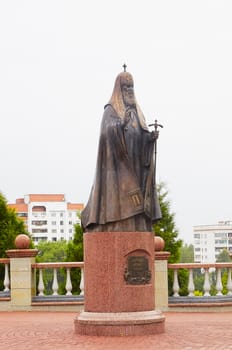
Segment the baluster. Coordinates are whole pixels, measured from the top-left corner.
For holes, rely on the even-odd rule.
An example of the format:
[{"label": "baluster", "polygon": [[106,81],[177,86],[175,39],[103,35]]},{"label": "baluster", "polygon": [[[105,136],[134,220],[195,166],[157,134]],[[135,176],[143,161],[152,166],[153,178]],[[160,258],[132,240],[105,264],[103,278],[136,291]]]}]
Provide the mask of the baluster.
[{"label": "baluster", "polygon": [[5,264],[5,272],[4,281],[4,285],[5,289],[4,287],[4,292],[8,292],[9,290],[10,283],[9,274],[9,264]]},{"label": "baluster", "polygon": [[203,289],[204,287],[204,296],[210,296],[210,292],[209,294],[210,289],[209,274],[209,269],[207,268],[205,268],[205,273],[204,284]]},{"label": "baluster", "polygon": [[67,268],[66,271],[67,272],[66,285],[65,287],[67,292],[66,291],[66,295],[72,295],[72,286],[70,274],[70,268]]},{"label": "baluster", "polygon": [[222,287],[223,289],[221,278],[221,268],[217,268],[217,277],[216,286],[216,290],[218,291],[216,295],[221,296],[222,294]]},{"label": "baluster", "polygon": [[175,297],[179,297],[179,289],[178,274],[178,270],[176,269],[174,269],[174,275],[173,290],[174,294],[172,295]]},{"label": "baluster", "polygon": [[231,273],[232,269],[230,268],[228,268],[228,272],[227,287],[228,291],[227,295],[232,295],[232,284]]},{"label": "baluster", "polygon": [[193,278],[193,269],[189,269],[189,275],[188,288],[188,292],[189,292],[188,296],[194,296],[194,292],[195,288]]},{"label": "baluster", "polygon": [[80,287],[80,291],[81,289],[80,295],[84,295],[84,269],[85,268],[81,267],[81,276]]},{"label": "baluster", "polygon": [[58,288],[57,273],[57,268],[54,268],[53,273],[53,283],[52,285],[53,295],[58,295]]},{"label": "baluster", "polygon": [[41,269],[39,269],[39,279],[38,288],[39,294],[37,295],[42,296],[44,296],[44,290],[45,288],[43,278],[43,270]]}]

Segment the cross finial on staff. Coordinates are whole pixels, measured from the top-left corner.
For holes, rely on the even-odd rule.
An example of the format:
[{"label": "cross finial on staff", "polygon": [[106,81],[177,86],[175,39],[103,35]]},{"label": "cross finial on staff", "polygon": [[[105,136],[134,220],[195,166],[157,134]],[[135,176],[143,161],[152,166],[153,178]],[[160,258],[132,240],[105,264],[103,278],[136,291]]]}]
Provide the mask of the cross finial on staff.
[{"label": "cross finial on staff", "polygon": [[154,129],[157,130],[159,126],[160,127],[163,128],[163,127],[160,123],[159,125],[156,119],[155,122],[152,124],[147,125],[150,126],[154,126]]},{"label": "cross finial on staff", "polygon": [[127,65],[124,63],[123,68],[124,68],[124,72],[126,72]]},{"label": "cross finial on staff", "polygon": [[163,125],[159,124],[158,125],[157,118],[154,123],[147,125],[150,126],[154,126],[154,129],[153,133],[155,134],[153,134],[155,138],[154,139],[154,156],[155,154],[154,161],[154,181],[156,177],[156,170],[157,154],[157,141],[159,133],[158,131],[158,127],[164,128],[163,127]]}]

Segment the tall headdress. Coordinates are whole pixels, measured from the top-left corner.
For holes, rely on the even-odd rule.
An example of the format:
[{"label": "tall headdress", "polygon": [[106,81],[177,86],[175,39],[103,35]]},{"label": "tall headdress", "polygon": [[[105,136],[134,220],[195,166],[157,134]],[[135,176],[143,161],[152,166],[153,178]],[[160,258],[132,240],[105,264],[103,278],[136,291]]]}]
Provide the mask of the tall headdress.
[{"label": "tall headdress", "polygon": [[[124,67],[124,71],[119,74],[116,78],[112,95],[110,101],[108,102],[114,109],[117,113],[120,118],[124,119],[126,108],[126,107],[123,100],[122,92],[121,88],[123,84],[130,82],[134,83],[132,75],[128,72],[125,71],[125,65]],[[139,121],[141,126],[144,130],[148,130],[145,120],[144,116],[135,98],[135,103],[137,111]]]}]

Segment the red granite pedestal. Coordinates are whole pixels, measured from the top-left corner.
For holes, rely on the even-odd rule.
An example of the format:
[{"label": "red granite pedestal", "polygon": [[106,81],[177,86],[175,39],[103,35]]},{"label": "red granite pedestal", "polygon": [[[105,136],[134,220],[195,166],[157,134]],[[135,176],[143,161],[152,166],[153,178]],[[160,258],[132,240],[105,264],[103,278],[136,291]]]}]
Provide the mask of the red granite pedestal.
[{"label": "red granite pedestal", "polygon": [[154,299],[154,235],[150,232],[94,232],[92,233],[85,233],[84,237],[85,285],[84,291],[85,295],[85,301],[84,312],[80,313],[74,321],[76,333],[88,335],[105,335],[112,336],[139,335],[160,333],[164,332],[165,318],[160,311],[155,310]]}]

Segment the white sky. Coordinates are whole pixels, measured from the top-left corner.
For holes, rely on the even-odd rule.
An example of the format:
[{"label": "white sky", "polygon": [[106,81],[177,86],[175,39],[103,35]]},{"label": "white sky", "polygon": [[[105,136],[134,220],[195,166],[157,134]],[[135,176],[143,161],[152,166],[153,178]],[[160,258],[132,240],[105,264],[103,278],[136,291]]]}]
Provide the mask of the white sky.
[{"label": "white sky", "polygon": [[125,61],[134,78],[137,100],[149,123],[156,119],[165,126],[160,132],[158,148],[157,179],[166,183],[172,210],[182,239],[188,243],[192,242],[194,224],[215,224],[220,220],[231,220],[232,178],[231,152],[232,148],[232,19],[232,0],[113,0],[39,0],[1,0],[0,5],[0,116],[1,120],[0,137],[0,190],[9,202],[30,193],[64,193],[69,201],[86,203],[94,176],[100,124],[104,107],[111,95],[115,79]]}]

